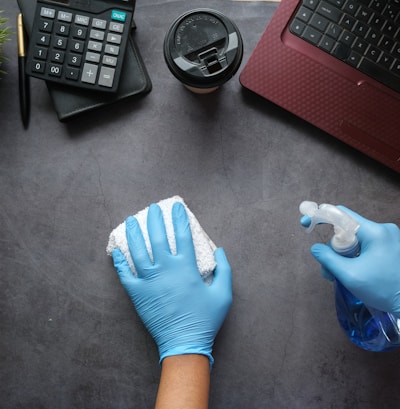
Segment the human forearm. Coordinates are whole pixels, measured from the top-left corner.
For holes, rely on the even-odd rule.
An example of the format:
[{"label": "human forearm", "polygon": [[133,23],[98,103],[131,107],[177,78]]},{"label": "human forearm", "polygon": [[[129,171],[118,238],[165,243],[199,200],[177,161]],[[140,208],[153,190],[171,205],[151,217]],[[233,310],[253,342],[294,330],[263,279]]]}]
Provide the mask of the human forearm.
[{"label": "human forearm", "polygon": [[201,355],[194,355],[181,355],[166,357],[162,363],[162,369],[160,383],[155,406],[155,409],[208,409],[208,404],[210,377],[210,363],[208,357]]}]

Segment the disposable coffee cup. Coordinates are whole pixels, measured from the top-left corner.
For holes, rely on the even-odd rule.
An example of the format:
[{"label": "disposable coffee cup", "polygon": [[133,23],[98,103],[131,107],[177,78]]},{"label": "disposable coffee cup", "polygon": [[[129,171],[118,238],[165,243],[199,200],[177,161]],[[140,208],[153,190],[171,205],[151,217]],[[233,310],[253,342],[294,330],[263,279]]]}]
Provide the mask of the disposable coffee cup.
[{"label": "disposable coffee cup", "polygon": [[229,18],[217,11],[205,8],[192,10],[183,14],[175,20],[167,32],[164,41],[164,56],[166,63],[172,74],[190,90],[197,93],[208,93],[217,89],[231,78],[238,71],[243,55],[243,41],[238,28]]}]

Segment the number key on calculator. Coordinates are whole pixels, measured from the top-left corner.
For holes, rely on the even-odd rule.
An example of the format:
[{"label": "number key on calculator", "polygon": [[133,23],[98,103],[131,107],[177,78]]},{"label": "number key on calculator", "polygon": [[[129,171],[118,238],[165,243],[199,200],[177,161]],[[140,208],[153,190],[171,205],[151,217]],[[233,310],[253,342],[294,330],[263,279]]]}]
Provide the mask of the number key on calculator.
[{"label": "number key on calculator", "polygon": [[133,15],[133,0],[95,0],[83,2],[79,0],[70,0],[46,1],[38,0],[28,53],[26,68],[26,73],[34,77],[63,84],[94,90],[116,92],[122,67]]}]

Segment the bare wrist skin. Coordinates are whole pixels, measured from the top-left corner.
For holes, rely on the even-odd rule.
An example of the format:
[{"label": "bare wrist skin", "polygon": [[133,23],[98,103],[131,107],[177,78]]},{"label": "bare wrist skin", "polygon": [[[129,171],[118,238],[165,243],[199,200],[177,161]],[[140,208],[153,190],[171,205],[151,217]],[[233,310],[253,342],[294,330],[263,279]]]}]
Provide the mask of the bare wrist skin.
[{"label": "bare wrist skin", "polygon": [[208,357],[203,355],[189,354],[187,355],[181,355],[166,357],[162,362],[162,366],[161,377],[155,405],[155,409],[208,409],[210,378],[210,365]]}]

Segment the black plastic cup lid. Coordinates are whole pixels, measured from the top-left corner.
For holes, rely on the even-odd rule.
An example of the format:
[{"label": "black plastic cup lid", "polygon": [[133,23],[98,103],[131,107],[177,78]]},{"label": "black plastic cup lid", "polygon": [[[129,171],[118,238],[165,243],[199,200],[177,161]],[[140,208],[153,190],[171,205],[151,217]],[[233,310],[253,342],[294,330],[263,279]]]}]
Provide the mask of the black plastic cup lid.
[{"label": "black plastic cup lid", "polygon": [[186,85],[197,88],[210,88],[219,86],[226,82],[237,72],[243,57],[243,41],[238,28],[231,20],[218,11],[207,9],[195,9],[184,14],[176,19],[166,34],[164,42],[164,55],[167,65],[174,76]]}]

